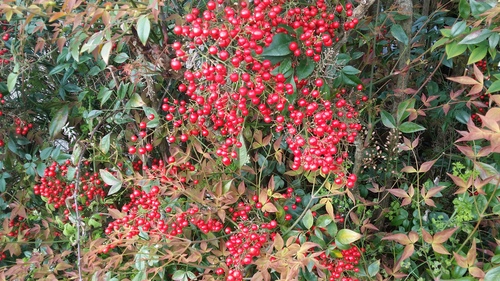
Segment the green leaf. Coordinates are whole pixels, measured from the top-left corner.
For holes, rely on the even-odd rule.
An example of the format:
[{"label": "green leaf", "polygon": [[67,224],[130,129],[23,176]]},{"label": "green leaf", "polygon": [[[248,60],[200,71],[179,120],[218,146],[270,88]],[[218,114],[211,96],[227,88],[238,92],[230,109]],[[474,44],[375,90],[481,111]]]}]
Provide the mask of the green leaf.
[{"label": "green leaf", "polygon": [[486,56],[488,48],[486,45],[481,45],[477,47],[472,51],[470,56],[469,57],[467,64],[472,64],[477,62],[481,60]]},{"label": "green leaf", "polygon": [[110,189],[109,190],[107,195],[111,195],[116,193],[121,189],[122,185],[122,183],[117,183],[119,184],[112,185]]},{"label": "green leaf", "polygon": [[378,260],[372,263],[368,266],[367,275],[370,277],[375,277],[378,272],[379,272],[380,266],[380,260]]},{"label": "green leaf", "polygon": [[108,185],[112,186],[117,184],[121,184],[121,181],[114,176],[108,171],[104,169],[100,169],[100,175],[104,182]]},{"label": "green leaf", "polygon": [[266,57],[280,57],[288,55],[293,52],[289,49],[289,44],[293,41],[295,41],[295,38],[287,34],[283,33],[278,33],[273,36],[273,39],[271,44],[266,48],[265,47],[261,55],[261,56]]},{"label": "green leaf", "polygon": [[468,0],[460,0],[459,3],[459,14],[462,19],[468,19],[470,15],[470,6]]},{"label": "green leaf", "polygon": [[398,128],[401,132],[406,133],[411,133],[424,130],[426,128],[418,124],[411,122],[403,122]]},{"label": "green leaf", "polygon": [[410,111],[409,113],[408,109],[413,109],[415,104],[415,99],[411,98],[404,101],[399,104],[397,110],[396,115],[396,123],[399,124],[410,115]]},{"label": "green leaf", "polygon": [[341,53],[337,55],[336,60],[337,60],[337,64],[342,65],[346,65],[351,59],[351,58],[348,54],[342,53]]},{"label": "green leaf", "polygon": [[404,45],[408,45],[408,41],[409,41],[408,37],[402,27],[398,24],[395,24],[391,26],[391,30],[390,31],[393,37],[398,41],[404,44]]},{"label": "green leaf", "polygon": [[313,226],[314,220],[311,210],[307,210],[307,211],[303,217],[302,220],[303,225],[308,229],[309,229]]},{"label": "green leaf", "polygon": [[172,276],[172,279],[175,280],[182,280],[186,274],[187,273],[183,270],[176,270]]},{"label": "green leaf", "polygon": [[498,81],[493,82],[490,86],[487,91],[487,93],[492,93],[500,91],[500,80],[496,80]]},{"label": "green leaf", "polygon": [[386,111],[381,111],[381,119],[383,124],[387,127],[392,129],[396,128],[396,123],[393,116],[389,113]]},{"label": "green leaf", "polygon": [[327,214],[319,216],[317,220],[315,225],[318,227],[326,228],[329,224],[333,222],[332,218]]},{"label": "green leaf", "polygon": [[491,34],[489,38],[488,39],[489,43],[489,47],[492,49],[496,49],[496,48],[498,44],[500,39],[500,35],[499,34],[495,32],[496,33]]},{"label": "green leaf", "polygon": [[134,93],[130,99],[127,104],[127,107],[131,107],[133,108],[137,107],[141,107],[145,104],[140,95],[136,93]]},{"label": "green leaf", "polygon": [[109,89],[106,87],[101,87],[101,88],[98,94],[97,99],[101,101],[101,108],[105,102],[109,100],[113,91]]},{"label": "green leaf", "polygon": [[238,138],[241,144],[241,147],[238,148],[238,156],[237,160],[238,164],[238,167],[241,168],[250,161],[250,157],[248,153],[248,151],[243,134],[239,134]]},{"label": "green leaf", "polygon": [[60,132],[66,123],[68,119],[69,112],[69,108],[66,104],[60,109],[58,111],[54,117],[51,121],[49,127],[49,135],[51,139],[54,139],[56,135]]},{"label": "green leaf", "polygon": [[111,41],[107,41],[109,42],[105,43],[101,49],[101,53],[100,51],[101,56],[106,64],[108,64],[111,51],[112,47],[112,43]]},{"label": "green leaf", "polygon": [[463,124],[467,124],[469,120],[471,117],[470,113],[464,110],[458,110],[455,116],[456,120]]},{"label": "green leaf", "polygon": [[465,21],[461,21],[454,24],[451,29],[451,36],[454,37],[458,36],[459,35],[463,32],[464,32],[467,26]]},{"label": "green leaf", "polygon": [[147,16],[148,15],[143,15],[139,17],[137,24],[137,30],[138,36],[140,40],[143,45],[146,45],[150,32],[151,26],[150,22]]},{"label": "green leaf", "polygon": [[103,35],[102,31],[95,33],[89,38],[89,39],[82,47],[80,51],[80,53],[83,53],[87,51],[89,53],[90,53],[98,46],[102,43]]},{"label": "green leaf", "polygon": [[339,230],[336,236],[336,240],[345,245],[348,245],[358,240],[362,237],[362,235],[356,232],[349,229],[342,229],[340,230]]},{"label": "green leaf", "polygon": [[487,271],[484,277],[484,281],[496,281],[500,280],[500,267],[498,266]]},{"label": "green leaf", "polygon": [[437,48],[447,43],[448,43],[449,39],[447,38],[442,38],[440,39],[433,44],[431,48],[431,52],[432,52]]},{"label": "green leaf", "polygon": [[316,65],[314,61],[308,57],[306,59],[302,59],[296,69],[296,75],[299,80],[302,80],[306,78],[312,74],[314,70]]},{"label": "green leaf", "polygon": [[349,75],[355,75],[360,73],[361,71],[352,66],[348,65],[346,66],[341,70],[344,74]]},{"label": "green leaf", "polygon": [[63,64],[56,65],[53,69],[52,67],[52,69],[49,73],[48,75],[50,76],[58,73],[62,71],[68,67],[69,67],[69,64],[67,63]]},{"label": "green leaf", "polygon": [[481,29],[483,30],[478,30],[473,32],[468,35],[457,44],[463,45],[464,44],[468,45],[481,43],[482,42],[486,40],[492,33],[492,31],[488,29]]},{"label": "green leaf", "polygon": [[497,1],[495,0],[478,1],[474,0],[469,0],[471,9],[471,12],[474,17],[478,17],[479,15],[483,13],[489,9],[494,7],[496,5]]},{"label": "green leaf", "polygon": [[128,54],[124,53],[120,53],[116,55],[113,60],[115,60],[113,61],[119,64],[124,62],[129,59],[129,58]]},{"label": "green leaf", "polygon": [[110,146],[110,137],[111,133],[109,133],[106,135],[100,140],[99,147],[104,154],[108,153]]},{"label": "green leaf", "polygon": [[459,55],[460,55],[466,51],[467,47],[466,45],[460,45],[456,42],[454,41],[446,45],[445,49],[448,59],[450,59]]}]

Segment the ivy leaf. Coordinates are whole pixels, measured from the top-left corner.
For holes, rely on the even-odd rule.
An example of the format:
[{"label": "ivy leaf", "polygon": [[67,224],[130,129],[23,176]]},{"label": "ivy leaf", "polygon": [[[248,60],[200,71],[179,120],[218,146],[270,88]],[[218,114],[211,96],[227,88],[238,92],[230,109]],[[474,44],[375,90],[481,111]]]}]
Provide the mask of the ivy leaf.
[{"label": "ivy leaf", "polygon": [[143,45],[146,45],[150,32],[151,26],[150,22],[147,16],[148,15],[143,15],[139,17],[137,24],[137,33],[140,40]]},{"label": "ivy leaf", "polygon": [[398,24],[393,24],[390,31],[393,37],[398,41],[404,44],[404,45],[408,45],[408,41],[409,41],[408,37],[402,27]]}]

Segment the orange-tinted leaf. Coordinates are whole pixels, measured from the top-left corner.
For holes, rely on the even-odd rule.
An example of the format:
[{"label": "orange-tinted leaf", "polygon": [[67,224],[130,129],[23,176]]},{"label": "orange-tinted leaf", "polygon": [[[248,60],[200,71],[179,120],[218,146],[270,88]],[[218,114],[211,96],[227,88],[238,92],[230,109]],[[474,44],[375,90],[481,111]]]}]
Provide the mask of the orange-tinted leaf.
[{"label": "orange-tinted leaf", "polygon": [[442,244],[434,243],[432,243],[432,247],[434,251],[441,254],[448,255],[450,254]]},{"label": "orange-tinted leaf", "polygon": [[439,243],[443,243],[447,241],[451,236],[458,228],[456,227],[448,229],[435,233],[434,238],[434,242]]},{"label": "orange-tinted leaf", "polygon": [[490,95],[490,102],[494,102],[498,105],[500,105],[500,95]]},{"label": "orange-tinted leaf", "polygon": [[471,147],[467,146],[463,146],[457,145],[456,146],[463,154],[469,158],[475,158],[476,155],[475,154]]},{"label": "orange-tinted leaf", "polygon": [[473,240],[472,245],[467,254],[466,260],[469,267],[475,264],[476,256],[477,255],[476,248],[476,244],[475,240]]},{"label": "orange-tinted leaf", "polygon": [[448,175],[458,187],[467,189],[468,188],[471,186],[469,185],[468,187],[467,185],[464,180],[457,176],[455,176],[449,173],[447,173]]},{"label": "orange-tinted leaf", "polygon": [[407,235],[400,233],[399,234],[395,234],[386,236],[381,239],[384,240],[390,240],[398,242],[399,244],[406,245],[411,244],[412,242],[408,237]]},{"label": "orange-tinted leaf", "polygon": [[422,228],[422,235],[425,242],[431,244],[433,242],[433,238],[426,230]]},{"label": "orange-tinted leaf", "polygon": [[441,191],[447,187],[445,186],[440,186],[432,188],[426,193],[425,198],[429,198],[433,197]]},{"label": "orange-tinted leaf", "polygon": [[400,267],[402,262],[410,257],[414,252],[414,246],[413,244],[409,244],[407,245],[406,245],[400,258],[398,261],[394,271],[400,270],[399,269]]},{"label": "orange-tinted leaf", "polygon": [[274,248],[279,251],[283,248],[284,242],[280,234],[278,233],[276,233],[273,243]]},{"label": "orange-tinted leaf", "polygon": [[479,278],[477,279],[482,279],[485,275],[484,271],[477,267],[470,267],[469,269],[469,273],[474,277]]},{"label": "orange-tinted leaf", "polygon": [[418,172],[423,173],[424,173],[430,170],[430,169],[434,164],[437,160],[437,159],[429,161],[423,163],[420,167]]},{"label": "orange-tinted leaf", "polygon": [[447,79],[455,82],[460,84],[467,85],[472,85],[481,84],[481,83],[472,78],[468,76],[460,76],[458,77],[448,77]]},{"label": "orange-tinted leaf", "polygon": [[454,257],[457,263],[457,265],[458,265],[463,268],[468,268],[467,262],[465,257],[462,256],[455,252],[454,253],[453,252],[454,256]]},{"label": "orange-tinted leaf", "polygon": [[52,22],[66,15],[66,13],[64,12],[58,12],[54,14],[50,17],[49,22]]},{"label": "orange-tinted leaf", "polygon": [[262,211],[264,212],[268,212],[273,213],[278,211],[277,208],[271,203],[269,202],[264,205],[263,204]]},{"label": "orange-tinted leaf", "polygon": [[452,91],[450,94],[450,96],[451,100],[455,100],[462,94],[465,89],[461,89],[455,92]]},{"label": "orange-tinted leaf", "polygon": [[329,201],[325,203],[325,208],[327,212],[332,220],[335,220],[335,216],[332,203]]},{"label": "orange-tinted leaf", "polygon": [[478,84],[476,85],[475,85],[470,89],[468,94],[466,95],[469,96],[475,96],[479,94],[483,91],[483,86],[482,84]]},{"label": "orange-tinted leaf", "polygon": [[418,241],[419,240],[419,236],[418,233],[417,233],[413,231],[412,231],[410,232],[409,232],[408,236],[411,242],[414,243]]},{"label": "orange-tinted leaf", "polygon": [[417,171],[414,167],[410,166],[405,166],[402,170],[401,168],[401,172],[412,173],[416,173]]},{"label": "orange-tinted leaf", "polygon": [[450,109],[450,105],[448,104],[444,104],[443,107],[443,111],[445,115],[447,115]]},{"label": "orange-tinted leaf", "polygon": [[474,76],[481,84],[483,84],[484,78],[483,72],[478,68],[476,64],[473,64]]},{"label": "orange-tinted leaf", "polygon": [[424,202],[425,204],[432,207],[436,207],[436,206],[433,200],[431,199],[425,199]]},{"label": "orange-tinted leaf", "polygon": [[410,196],[406,193],[407,192],[403,190],[398,188],[393,188],[395,189],[391,189],[387,190],[387,191],[395,196],[401,198],[405,198]]}]

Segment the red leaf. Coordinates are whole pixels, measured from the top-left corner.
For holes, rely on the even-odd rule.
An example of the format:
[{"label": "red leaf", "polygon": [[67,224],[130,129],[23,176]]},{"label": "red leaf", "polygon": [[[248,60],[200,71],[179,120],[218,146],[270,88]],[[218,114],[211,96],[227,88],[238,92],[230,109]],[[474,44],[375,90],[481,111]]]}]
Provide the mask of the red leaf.
[{"label": "red leaf", "polygon": [[434,164],[437,160],[436,158],[436,160],[428,161],[423,163],[420,167],[418,172],[423,173],[424,173],[430,170],[430,169]]},{"label": "red leaf", "polygon": [[401,198],[405,198],[410,196],[406,193],[407,192],[401,189],[395,188],[396,189],[392,189],[386,190],[395,196]]},{"label": "red leaf", "polygon": [[443,107],[443,111],[445,115],[447,115],[450,109],[450,105],[448,104],[444,104]]},{"label": "red leaf", "polygon": [[431,244],[433,242],[433,238],[426,230],[422,228],[422,235],[425,242]]},{"label": "red leaf", "polygon": [[467,85],[472,85],[481,84],[481,83],[472,78],[468,76],[460,76],[458,77],[448,77],[447,79],[455,82],[460,84]]},{"label": "red leaf", "polygon": [[400,270],[399,269],[400,267],[402,262],[411,256],[414,252],[414,246],[413,244],[410,244],[406,245],[402,254],[399,260],[398,261],[394,271]]},{"label": "red leaf", "polygon": [[403,245],[407,245],[412,243],[410,239],[405,234],[399,233],[400,234],[395,234],[383,237],[382,240],[390,240],[398,242],[398,243]]},{"label": "red leaf", "polygon": [[458,228],[456,227],[448,229],[438,232],[434,235],[434,242],[439,243],[443,243],[447,241],[453,234]]}]

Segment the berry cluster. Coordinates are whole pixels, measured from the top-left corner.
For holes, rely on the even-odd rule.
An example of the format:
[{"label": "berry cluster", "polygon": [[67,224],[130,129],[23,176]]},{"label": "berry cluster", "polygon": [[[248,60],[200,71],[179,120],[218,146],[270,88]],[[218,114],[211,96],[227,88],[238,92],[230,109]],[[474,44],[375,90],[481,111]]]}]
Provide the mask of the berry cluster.
[{"label": "berry cluster", "polygon": [[15,118],[14,120],[14,124],[16,125],[15,131],[17,135],[20,135],[25,136],[28,134],[29,130],[33,128],[33,124],[31,123],[29,123],[19,118]]},{"label": "berry cluster", "polygon": [[[21,233],[29,229],[28,225],[26,223],[25,219],[22,217],[17,216],[12,219],[7,219],[8,223],[8,229],[4,229],[9,232],[5,233],[1,233],[9,237],[16,237]],[[23,239],[27,239],[27,235],[23,235]]]},{"label": "berry cluster", "polygon": [[340,252],[342,259],[335,258],[331,258],[330,256],[323,253],[317,258],[322,266],[324,266],[328,270],[330,274],[329,281],[335,281],[339,280],[344,281],[358,281],[358,279],[348,277],[349,272],[359,272],[359,268],[357,266],[361,257],[361,253],[357,247],[352,247],[347,250],[343,250]]},{"label": "berry cluster", "polygon": [[[39,195],[45,198],[48,204],[50,204],[56,209],[66,206],[66,199],[72,197],[76,186],[74,182],[69,182],[66,176],[71,163],[69,160],[62,164],[54,162],[44,170],[44,175],[40,180],[39,184],[34,185],[34,194]],[[89,167],[90,163],[89,161],[84,161],[84,172],[83,170],[79,179],[78,179],[81,192],[80,197],[81,202],[86,206],[89,206],[91,201],[97,198],[103,198],[106,196],[107,192],[106,188],[98,173],[92,172]],[[69,210],[65,208],[64,214],[69,216]],[[82,204],[78,204],[78,209],[83,210]],[[71,208],[75,208],[75,204],[73,204]]]},{"label": "berry cluster", "polygon": [[[318,0],[312,5],[285,11],[281,1],[257,0],[252,4],[242,1],[234,6],[225,6],[222,1],[207,3],[208,9],[202,12],[195,8],[185,17],[186,25],[174,27],[174,33],[185,40],[172,43],[176,56],[171,62],[171,68],[176,71],[183,69],[184,84],[179,84],[178,89],[188,97],[189,101],[164,100],[163,109],[166,113],[166,120],[171,121],[177,130],[167,139],[171,142],[188,140],[191,135],[208,137],[211,133],[222,141],[215,151],[225,165],[229,165],[237,156],[237,149],[242,144],[237,140],[247,118],[257,118],[267,124],[272,124],[276,132],[288,132],[287,142],[294,155],[293,169],[320,170],[325,173],[341,171],[340,167],[347,156],[341,145],[344,141],[352,143],[361,127],[355,120],[358,112],[338,93],[336,101],[325,100],[322,89],[327,86],[322,78],[298,79],[293,70],[303,60],[311,58],[316,62],[320,62],[322,52],[337,40],[336,33],[342,25],[344,30],[354,28],[359,21],[352,17],[353,7],[351,3],[329,7],[324,0]],[[280,63],[274,64],[262,55],[279,34],[292,38],[288,46],[293,71],[281,70]]]}]

